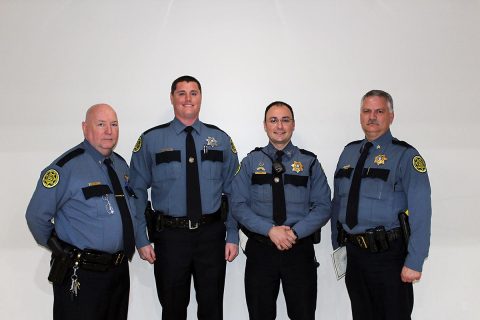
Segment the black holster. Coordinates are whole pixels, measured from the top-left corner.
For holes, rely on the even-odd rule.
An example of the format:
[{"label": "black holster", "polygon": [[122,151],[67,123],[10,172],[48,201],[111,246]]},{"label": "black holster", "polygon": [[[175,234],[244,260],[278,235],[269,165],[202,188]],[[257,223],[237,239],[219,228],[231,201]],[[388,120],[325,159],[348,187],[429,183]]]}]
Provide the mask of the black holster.
[{"label": "black holster", "polygon": [[72,268],[74,263],[73,258],[73,252],[72,247],[66,245],[53,233],[47,242],[48,247],[51,249],[52,253],[51,268],[48,276],[48,280],[55,284],[61,284],[64,280],[70,268]]},{"label": "black holster", "polygon": [[321,239],[321,229],[320,229],[316,231],[312,234],[313,244],[317,244],[320,243]]},{"label": "black holster", "polygon": [[403,238],[405,246],[405,248],[408,248],[409,239],[411,231],[410,232],[409,218],[406,212],[400,212],[398,215],[398,217]]},{"label": "black holster", "polygon": [[226,194],[222,194],[221,199],[221,219],[224,223],[227,220],[229,207],[228,198]]},{"label": "black holster", "polygon": [[158,239],[158,234],[162,229],[161,223],[161,219],[159,218],[158,214],[156,214],[151,205],[151,201],[147,201],[147,202],[144,213],[147,227],[148,236],[149,242],[153,242]]}]

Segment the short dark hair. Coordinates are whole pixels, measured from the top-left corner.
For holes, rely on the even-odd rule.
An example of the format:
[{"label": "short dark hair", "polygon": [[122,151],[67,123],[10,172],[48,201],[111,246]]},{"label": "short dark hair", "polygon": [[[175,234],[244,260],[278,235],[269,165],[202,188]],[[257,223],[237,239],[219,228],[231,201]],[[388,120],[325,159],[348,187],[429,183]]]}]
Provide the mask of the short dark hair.
[{"label": "short dark hair", "polygon": [[195,78],[191,76],[187,75],[183,75],[185,76],[182,76],[173,81],[173,82],[171,86],[171,94],[173,95],[174,91],[175,92],[177,84],[180,82],[195,82],[198,86],[200,92],[202,91],[200,82]]},{"label": "short dark hair", "polygon": [[364,95],[361,100],[361,106],[363,106],[364,100],[369,97],[375,96],[376,97],[382,97],[387,101],[388,107],[390,112],[393,112],[393,100],[392,96],[388,93],[382,90],[371,90]]},{"label": "short dark hair", "polygon": [[266,107],[264,117],[264,123],[266,120],[266,115],[269,109],[274,106],[283,106],[287,107],[290,111],[292,115],[292,120],[294,120],[294,113],[292,107],[288,104],[282,101],[275,101],[271,103]]}]

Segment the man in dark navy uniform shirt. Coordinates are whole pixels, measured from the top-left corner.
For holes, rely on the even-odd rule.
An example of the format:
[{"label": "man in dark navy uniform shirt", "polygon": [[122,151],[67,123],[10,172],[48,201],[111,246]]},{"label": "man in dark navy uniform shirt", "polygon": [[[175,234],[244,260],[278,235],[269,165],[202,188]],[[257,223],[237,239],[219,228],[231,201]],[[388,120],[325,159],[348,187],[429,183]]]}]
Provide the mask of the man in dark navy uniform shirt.
[{"label": "man in dark navy uniform shirt", "polygon": [[351,300],[353,319],[370,319],[401,320],[410,319],[413,306],[413,290],[412,283],[420,279],[424,261],[428,255],[430,240],[431,212],[430,186],[425,162],[416,149],[404,142],[392,137],[390,126],[394,118],[392,97],[386,92],[379,90],[372,90],[364,95],[361,101],[360,122],[366,138],[347,145],[341,155],[335,172],[332,223],[332,242],[334,248],[346,244],[347,254],[346,285]]}]

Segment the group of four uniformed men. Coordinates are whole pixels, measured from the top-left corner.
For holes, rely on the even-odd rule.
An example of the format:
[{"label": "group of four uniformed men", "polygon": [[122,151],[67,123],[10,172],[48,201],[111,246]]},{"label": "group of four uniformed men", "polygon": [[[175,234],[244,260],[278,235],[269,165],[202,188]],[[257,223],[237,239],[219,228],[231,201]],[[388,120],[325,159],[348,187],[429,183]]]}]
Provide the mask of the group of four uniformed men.
[{"label": "group of four uniformed men", "polygon": [[[317,265],[314,249],[321,228],[331,219],[333,248],[346,245],[347,261],[346,282],[354,319],[410,319],[413,306],[412,282],[420,279],[423,263],[428,254],[431,214],[429,181],[424,160],[413,147],[392,137],[389,128],[394,118],[392,97],[382,90],[371,90],[361,99],[360,120],[366,138],[348,144],[341,155],[335,172],[333,201],[325,174],[315,154],[292,145],[291,138],[296,125],[292,106],[280,101],[272,102],[265,110],[264,127],[269,139],[268,146],[252,150],[239,165],[236,150],[231,138],[220,129],[199,120],[202,93],[200,82],[190,76],[182,76],[172,83],[170,99],[176,116],[172,121],[145,131],[135,144],[129,169],[124,159],[113,151],[118,139],[119,129],[116,113],[109,105],[100,104],[90,107],[82,124],[85,140],[65,153],[43,170],[26,213],[28,225],[36,241],[52,250],[50,279],[54,290],[54,319],[127,319],[129,288],[128,260],[132,259],[135,244],[141,258],[153,264],[158,295],[162,308],[162,319],[186,319],[192,276],[196,294],[198,319],[213,320],[223,318],[223,301],[226,261],[233,261],[238,254],[239,228],[249,238],[246,244],[245,291],[250,319],[276,319],[276,302],[281,282],[290,319],[315,319],[317,292]],[[409,236],[402,232],[398,214],[409,210]],[[147,199],[150,188],[152,209]]]}]

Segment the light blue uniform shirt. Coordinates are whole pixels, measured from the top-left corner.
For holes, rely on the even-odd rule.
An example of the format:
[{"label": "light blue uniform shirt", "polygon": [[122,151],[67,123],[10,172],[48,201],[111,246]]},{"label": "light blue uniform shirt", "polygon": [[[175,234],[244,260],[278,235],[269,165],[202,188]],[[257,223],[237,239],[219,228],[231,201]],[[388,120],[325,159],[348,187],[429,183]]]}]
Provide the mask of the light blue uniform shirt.
[{"label": "light blue uniform shirt", "polygon": [[[153,128],[143,133],[137,142],[131,158],[131,185],[138,198],[136,202],[137,211],[143,213],[148,199],[147,189],[151,188],[151,196],[153,208],[167,215],[177,217],[187,217],[186,192],[186,153],[185,146],[186,138],[185,125],[175,118],[170,122]],[[238,158],[232,141],[228,135],[217,127],[203,123],[197,120],[192,126],[194,130],[192,132],[197,153],[202,209],[203,214],[210,214],[216,212],[220,207],[222,193],[231,195],[231,183],[235,172],[238,167]],[[136,236],[137,247],[143,247],[149,243],[146,233],[146,222],[143,214],[138,214],[137,218],[139,231]],[[238,227],[232,216],[228,214],[227,223],[227,242],[238,244]]]},{"label": "light blue uniform shirt", "polygon": [[[35,191],[27,208],[26,217],[29,228],[35,239],[40,245],[45,246],[54,228],[60,239],[81,249],[93,249],[111,253],[123,250],[123,236],[121,216],[113,192],[113,187],[110,181],[106,167],[103,163],[105,157],[97,151],[86,140],[62,155],[46,168],[42,172]],[[134,206],[133,199],[127,191],[129,169],[125,160],[116,153],[112,153],[113,166],[119,178],[133,221],[136,212]]]},{"label": "light blue uniform shirt", "polygon": [[428,255],[430,240],[431,218],[431,189],[425,163],[416,149],[409,145],[392,137],[388,130],[384,135],[373,141],[373,145],[365,162],[360,189],[358,216],[358,223],[353,229],[349,229],[345,220],[349,192],[354,170],[362,149],[367,140],[356,141],[347,145],[340,157],[335,173],[332,224],[332,243],[334,248],[338,247],[336,224],[337,219],[343,226],[348,233],[355,234],[364,233],[367,229],[382,226],[387,230],[399,227],[398,213],[408,209],[411,232],[405,266],[416,271],[422,271],[423,262]]},{"label": "light blue uniform shirt", "polygon": [[[313,153],[299,149],[290,142],[283,150],[282,163],[286,170],[283,175],[286,210],[286,220],[283,224],[294,228],[300,239],[309,236],[326,224],[331,215],[331,195],[325,174],[319,162]],[[258,148],[251,152],[242,160],[240,172],[236,175],[233,183],[232,208],[232,213],[241,225],[245,226],[250,231],[267,236],[269,231],[275,224],[273,219],[272,168],[272,161],[275,157],[276,149],[269,143],[265,148]]]}]

